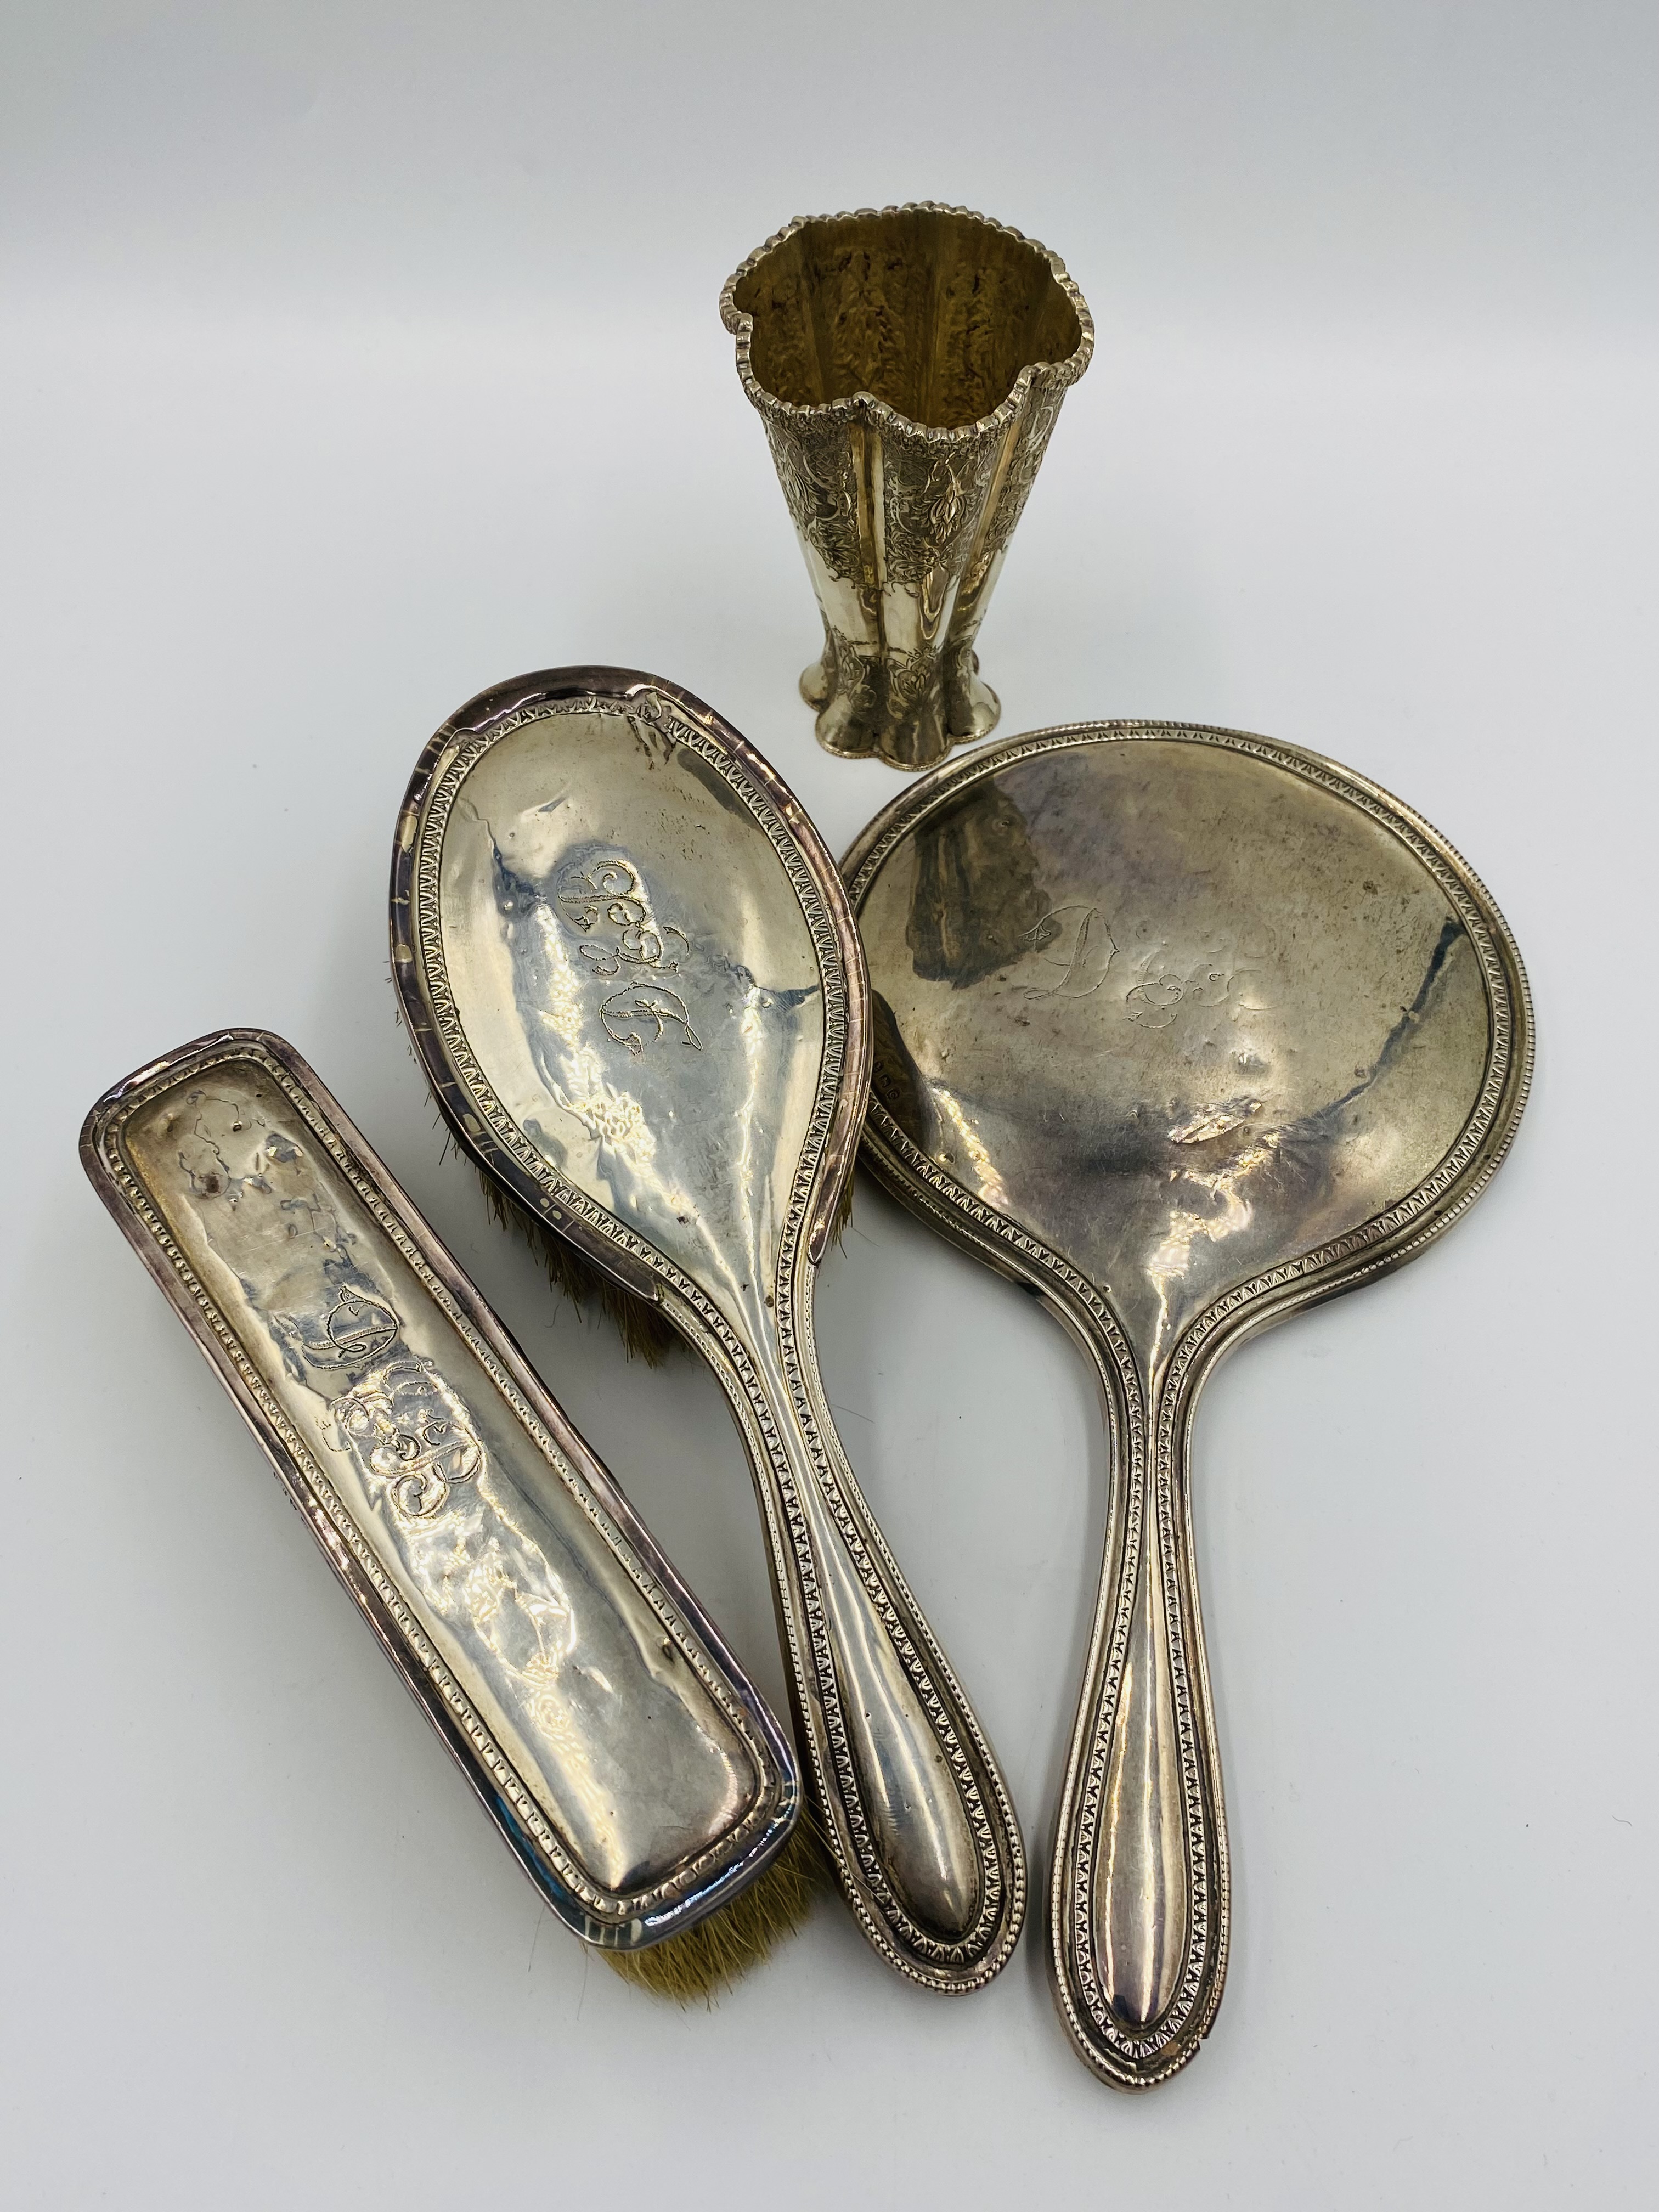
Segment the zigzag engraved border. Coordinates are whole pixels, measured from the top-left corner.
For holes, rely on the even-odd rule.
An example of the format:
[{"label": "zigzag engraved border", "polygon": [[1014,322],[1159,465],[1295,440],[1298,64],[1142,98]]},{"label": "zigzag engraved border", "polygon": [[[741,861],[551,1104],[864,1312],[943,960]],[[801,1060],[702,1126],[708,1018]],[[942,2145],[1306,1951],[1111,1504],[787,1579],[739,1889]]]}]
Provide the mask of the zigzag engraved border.
[{"label": "zigzag engraved border", "polygon": [[[1433,1174],[1410,1195],[1357,1229],[1224,1293],[1184,1329],[1158,1389],[1154,1477],[1192,1887],[1192,1917],[1182,1981],[1170,2005],[1146,2036],[1128,2033],[1104,2002],[1094,1966],[1091,1901],[1102,1802],[1133,1600],[1144,1512],[1146,1418],[1135,1362],[1097,1289],[1048,1247],[960,1187],[915,1145],[874,1099],[866,1119],[866,1146],[890,1188],[914,1206],[970,1223],[979,1240],[1017,1252],[1023,1273],[1052,1279],[1062,1304],[1079,1307],[1095,1324],[1123,1389],[1128,1437],[1124,1547],[1105,1672],[1086,1759],[1070,1759],[1063,1801],[1071,1803],[1082,1766],[1070,1889],[1068,1962],[1074,1987],[1101,2045],[1135,2068],[1186,2034],[1207,1984],[1215,1993],[1199,2027],[1207,2026],[1224,1969],[1229,1908],[1224,1831],[1217,1836],[1217,1897],[1208,1896],[1203,1791],[1174,1534],[1174,1487],[1183,1422],[1208,1363],[1228,1339],[1279,1304],[1295,1304],[1323,1290],[1352,1286],[1408,1258],[1466,1212],[1502,1162],[1518,1123],[1529,1085],[1532,1042],[1529,996],[1519,955],[1484,886],[1452,847],[1425,835],[1405,809],[1325,760],[1245,732],[1191,725],[1126,721],[1072,725],[1015,739],[943,770],[917,804],[899,800],[848,881],[855,914],[885,859],[939,807],[953,803],[975,783],[1046,752],[1097,743],[1188,742],[1261,760],[1357,806],[1404,844],[1436,881],[1469,936],[1482,969],[1492,1025],[1486,1079],[1462,1133]],[[1505,951],[1517,981],[1524,1054],[1514,1096],[1500,1127],[1497,1121],[1512,1077],[1516,1018]],[[1068,1990],[1062,2006],[1082,2041]],[[1208,1972],[1213,1913],[1217,1972]]]},{"label": "zigzag engraved border", "polygon": [[339,1540],[370,1584],[484,1768],[561,1881],[598,1921],[623,1927],[697,1890],[707,1872],[765,1826],[771,1816],[766,1793],[758,1791],[754,1808],[721,1841],[652,1887],[618,1898],[599,1887],[587,1875],[432,1643],[409,1605],[173,1236],[125,1152],[121,1138],[133,1115],[161,1094],[237,1063],[255,1065],[276,1084],[450,1323],[584,1514],[596,1528],[747,1748],[759,1779],[771,1771],[772,1761],[747,1712],[707,1661],[664,1588],[593,1495],[427,1261],[377,1188],[357,1165],[317,1105],[286,1068],[252,1041],[241,1041],[184,1068],[172,1066],[120,1103],[100,1133],[107,1172],[202,1315]]},{"label": "zigzag engraved border", "polygon": [[[590,693],[562,699],[534,699],[456,743],[435,767],[420,802],[412,878],[411,930],[434,1032],[452,1072],[496,1145],[536,1188],[672,1290],[718,1346],[763,1444],[781,1500],[805,1618],[813,1679],[835,1777],[832,1794],[810,1725],[807,1747],[823,1798],[840,1802],[861,1878],[888,1921],[917,1955],[945,1968],[981,1968],[965,1990],[997,1970],[1018,1935],[1024,1906],[1022,1855],[1011,1844],[1012,1913],[998,1825],[987,1811],[976,1770],[939,1688],[942,1681],[969,1732],[978,1766],[994,1791],[1002,1837],[1018,1838],[1017,1822],[988,1743],[872,1518],[868,1524],[876,1559],[842,1492],[843,1455],[827,1451],[812,1401],[821,1392],[814,1342],[797,1322],[793,1284],[808,1206],[836,1107],[847,1044],[848,985],[832,921],[798,842],[766,790],[673,702],[655,690],[631,695],[626,705]],[[777,852],[804,914],[823,984],[825,1040],[817,1092],[782,1230],[775,1308],[786,1376],[823,1498],[950,1765],[974,1835],[981,1866],[980,1909],[961,1940],[945,1942],[914,1921],[890,1883],[874,1849],[847,1732],[811,1536],[773,1409],[740,1338],[696,1282],[643,1238],[550,1167],[495,1092],[471,1047],[449,981],[442,940],[440,891],[441,854],[450,814],[466,775],[500,739],[538,720],[599,712],[623,713],[696,754],[732,787]],[[901,1972],[915,1970],[856,1893],[850,1898],[871,1941]],[[896,1586],[927,1648],[919,1652],[891,1595]]]}]

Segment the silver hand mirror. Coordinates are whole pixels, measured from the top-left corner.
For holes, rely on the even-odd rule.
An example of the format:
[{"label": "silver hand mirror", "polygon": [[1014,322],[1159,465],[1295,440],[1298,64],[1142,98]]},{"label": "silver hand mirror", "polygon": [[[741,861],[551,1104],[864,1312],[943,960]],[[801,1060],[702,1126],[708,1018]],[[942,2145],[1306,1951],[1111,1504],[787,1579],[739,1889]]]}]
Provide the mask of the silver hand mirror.
[{"label": "silver hand mirror", "polygon": [[1062,2019],[1085,2063],[1124,2087],[1160,2081],[1189,2059],[1213,2018],[1226,1969],[1228,1850],[1190,1533],[1187,1449],[1198,1389],[1221,1355],[1249,1332],[1410,1259],[1467,1207],[1501,1161],[1522,1108],[1532,1051],[1522,967],[1500,915],[1457,854],[1418,817],[1374,786],[1321,758],[1243,734],[1174,724],[1080,725],[1014,740],[933,772],[870,825],[843,863],[872,971],[876,1069],[865,1158],[890,1188],[935,1226],[1042,1296],[1090,1354],[1108,1409],[1114,1478],[1100,1594],[1057,1824],[1050,1898],[1050,1966]]},{"label": "silver hand mirror", "polygon": [[481,695],[434,737],[417,766],[399,823],[392,880],[392,964],[402,1005],[436,1094],[460,1139],[518,1201],[628,1288],[657,1304],[715,1371],[735,1416],[757,1482],[809,1785],[842,1887],[867,1937],[897,1971],[947,1990],[978,1987],[1006,1962],[1023,1920],[1025,1873],[1018,1826],[988,1745],[857,1488],[825,1401],[812,1339],[813,1276],[851,1171],[868,1085],[867,981],[843,886],[797,802],[766,763],[714,714],[673,686],[628,672],[583,668],[533,675]]}]

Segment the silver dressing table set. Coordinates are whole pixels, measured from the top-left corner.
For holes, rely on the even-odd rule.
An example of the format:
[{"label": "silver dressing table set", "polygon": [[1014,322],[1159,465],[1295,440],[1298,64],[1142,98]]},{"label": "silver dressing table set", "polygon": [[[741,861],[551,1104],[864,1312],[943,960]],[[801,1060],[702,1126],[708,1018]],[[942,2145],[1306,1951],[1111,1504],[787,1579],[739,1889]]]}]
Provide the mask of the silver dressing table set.
[{"label": "silver dressing table set", "polygon": [[889,1967],[933,1990],[970,1994],[1006,1965],[1024,1924],[1028,1860],[996,1755],[924,1613],[929,1562],[894,1559],[835,1426],[813,1338],[815,1273],[848,1204],[856,1158],[918,1217],[1047,1304],[1094,1378],[1108,1433],[1110,1494],[1098,1592],[1038,1911],[1060,2018],[1079,2057],[1116,2087],[1153,2086],[1193,2057],[1221,2002],[1231,1906],[1222,1779],[1192,1541],[1188,1440],[1205,1378],[1244,1335],[1410,1260],[1469,1206],[1502,1160],[1523,1109],[1533,1045],[1527,981],[1502,915],[1458,854],[1412,810],[1331,759],[1231,730],[1135,720],[1084,723],[981,744],[1000,716],[978,658],[986,608],[1067,390],[1089,366],[1093,331],[1081,294],[1047,249],[966,210],[926,204],[793,222],[738,269],[720,302],[817,594],[823,646],[800,680],[827,750],[918,772],[836,866],[779,772],[714,711],[670,682],[628,670],[562,668],[491,686],[446,721],[421,754],[396,819],[389,922],[397,998],[434,1097],[501,1206],[647,1347],[676,1338],[713,1370],[751,1470],[789,1684],[789,1715],[775,1717],[624,1495],[343,1109],[289,1044],[255,1029],[222,1030],[153,1061],[97,1102],[82,1138],[90,1177],[232,1394],[337,1574],[549,1905],[579,1938],[671,1992],[714,1987],[793,1917],[782,1882],[816,1861]]}]

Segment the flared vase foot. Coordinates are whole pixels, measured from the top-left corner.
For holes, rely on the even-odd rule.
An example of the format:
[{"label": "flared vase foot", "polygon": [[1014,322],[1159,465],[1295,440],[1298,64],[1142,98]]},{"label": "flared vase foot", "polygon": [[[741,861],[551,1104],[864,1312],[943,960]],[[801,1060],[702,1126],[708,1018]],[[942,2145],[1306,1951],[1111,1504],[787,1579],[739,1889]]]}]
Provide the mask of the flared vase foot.
[{"label": "flared vase foot", "polygon": [[816,734],[824,750],[842,758],[878,757],[902,771],[916,772],[937,763],[956,746],[988,735],[1000,716],[998,695],[979,677],[977,655],[969,650],[949,672],[942,669],[923,692],[896,714],[872,703],[885,686],[880,664],[872,658],[854,663],[854,682],[837,684],[832,656],[827,653],[802,672],[799,687],[805,702],[817,709]]}]

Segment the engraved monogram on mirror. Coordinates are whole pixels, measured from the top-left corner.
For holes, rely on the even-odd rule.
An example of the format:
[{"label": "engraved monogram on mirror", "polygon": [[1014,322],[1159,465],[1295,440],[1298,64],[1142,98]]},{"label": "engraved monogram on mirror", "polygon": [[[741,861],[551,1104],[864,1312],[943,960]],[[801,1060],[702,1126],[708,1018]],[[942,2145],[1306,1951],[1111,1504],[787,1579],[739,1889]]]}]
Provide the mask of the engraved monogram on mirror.
[{"label": "engraved monogram on mirror", "polygon": [[1051,907],[1023,939],[1053,979],[1023,985],[1034,996],[1073,998],[1093,996],[1110,980],[1122,994],[1124,1018],[1155,1030],[1172,1026],[1181,1008],[1234,1006],[1240,1012],[1260,1010],[1259,980],[1277,957],[1278,936],[1272,926],[1260,922],[1228,933],[1205,932],[1200,943],[1186,945],[1158,930],[1151,921],[1127,921],[1112,905],[1076,901]]}]

